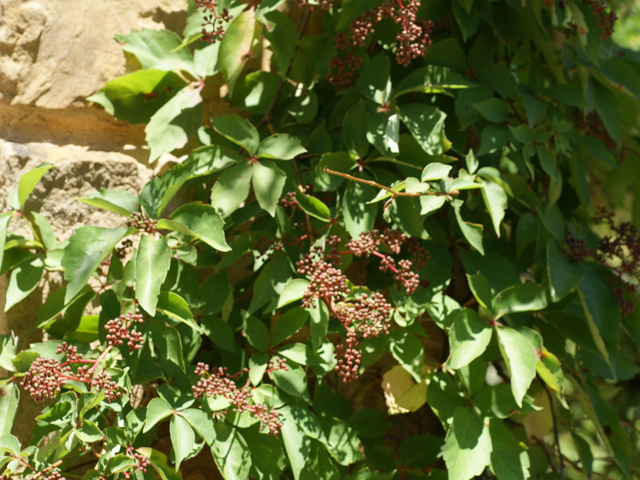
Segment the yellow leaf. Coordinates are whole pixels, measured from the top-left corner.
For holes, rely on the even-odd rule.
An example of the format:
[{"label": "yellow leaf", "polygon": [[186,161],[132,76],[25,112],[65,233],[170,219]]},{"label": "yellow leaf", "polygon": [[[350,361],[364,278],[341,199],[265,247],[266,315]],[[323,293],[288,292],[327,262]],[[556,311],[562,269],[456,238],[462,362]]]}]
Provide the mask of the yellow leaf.
[{"label": "yellow leaf", "polygon": [[416,383],[411,375],[402,366],[397,365],[383,375],[383,380],[381,384],[384,391],[385,398],[388,408],[388,413],[391,415],[407,413],[417,410],[426,403],[427,391],[428,385],[430,381],[432,368],[425,366],[421,373],[422,379],[420,383]]}]

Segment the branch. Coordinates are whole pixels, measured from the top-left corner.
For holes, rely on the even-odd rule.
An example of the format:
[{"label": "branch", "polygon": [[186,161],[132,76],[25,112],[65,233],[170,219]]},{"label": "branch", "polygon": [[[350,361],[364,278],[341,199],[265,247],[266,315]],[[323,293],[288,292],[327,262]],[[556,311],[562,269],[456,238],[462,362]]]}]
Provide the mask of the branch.
[{"label": "branch", "polygon": [[397,191],[373,181],[358,178],[351,175],[331,170],[326,165],[323,170],[324,173],[340,176],[347,179],[372,186],[389,192],[394,198],[401,196],[409,197],[432,196],[444,196],[450,198],[450,197],[460,195],[458,190],[447,192],[426,192],[420,193],[416,192],[414,193]]},{"label": "branch", "polygon": [[554,437],[555,437],[557,452],[560,460],[559,471],[559,480],[563,480],[564,470],[564,458],[562,454],[560,445],[559,440],[559,435],[554,405],[554,401],[550,391],[544,381],[538,377],[547,395],[549,400],[553,423]]}]

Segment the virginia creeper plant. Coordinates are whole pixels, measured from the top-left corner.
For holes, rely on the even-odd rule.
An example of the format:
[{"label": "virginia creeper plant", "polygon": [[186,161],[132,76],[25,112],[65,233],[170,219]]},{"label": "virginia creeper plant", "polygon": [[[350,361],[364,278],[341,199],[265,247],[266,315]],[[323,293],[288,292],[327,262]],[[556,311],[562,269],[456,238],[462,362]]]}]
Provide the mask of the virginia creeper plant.
[{"label": "virginia creeper plant", "polygon": [[[611,43],[616,16],[608,2],[597,0],[430,0],[328,0],[268,1],[194,0],[184,32],[142,30],[116,36],[124,50],[138,59],[141,69],[111,81],[89,99],[120,120],[144,125],[152,163],[164,155],[172,166],[136,194],[105,189],[78,200],[123,217],[123,228],[81,227],[66,241],[59,242],[47,217],[23,207],[34,187],[52,166],[44,164],[24,174],[10,200],[12,211],[0,214],[0,271],[9,275],[5,312],[24,300],[48,272],[63,272],[66,286],[47,297],[35,323],[48,338],[18,353],[14,335],[2,336],[0,365],[8,374],[0,389],[0,464],[5,474],[47,479],[179,479],[184,461],[210,454],[226,479],[580,479],[634,479],[640,470],[639,367],[640,196],[632,194],[639,175],[640,55]],[[43,404],[30,445],[21,444],[11,433],[20,394]],[[235,113],[208,118],[203,111],[220,93]],[[32,227],[32,239],[10,233],[18,218]],[[170,436],[170,450],[157,443],[162,434]]]}]

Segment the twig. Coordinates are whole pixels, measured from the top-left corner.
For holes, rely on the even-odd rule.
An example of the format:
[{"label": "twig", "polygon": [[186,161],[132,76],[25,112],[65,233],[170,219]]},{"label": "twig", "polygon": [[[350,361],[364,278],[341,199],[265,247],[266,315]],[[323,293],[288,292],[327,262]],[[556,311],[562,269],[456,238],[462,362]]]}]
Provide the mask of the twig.
[{"label": "twig", "polygon": [[557,422],[554,405],[554,400],[549,389],[542,379],[538,375],[538,378],[547,395],[549,400],[553,423],[554,437],[555,437],[557,452],[560,460],[559,473],[559,480],[563,480],[564,470],[564,458],[561,452]]},{"label": "twig", "polygon": [[[258,130],[266,123],[270,123],[272,116],[272,112],[276,105],[287,78],[292,67],[293,61],[293,57],[292,60],[288,67],[286,73],[285,71],[284,77],[281,81],[267,110],[264,116],[256,126]],[[298,42],[302,37],[307,27],[311,14],[311,10],[309,10],[306,15],[297,38]],[[297,43],[294,52],[294,58],[298,48]]]},{"label": "twig", "polygon": [[392,194],[393,197],[405,196],[406,197],[435,196],[443,196],[450,197],[459,195],[459,191],[456,190],[448,192],[423,192],[421,193],[417,192],[411,193],[409,192],[397,191],[373,181],[358,178],[351,175],[331,170],[325,165],[323,172],[343,177],[343,178],[372,186],[386,191]]}]

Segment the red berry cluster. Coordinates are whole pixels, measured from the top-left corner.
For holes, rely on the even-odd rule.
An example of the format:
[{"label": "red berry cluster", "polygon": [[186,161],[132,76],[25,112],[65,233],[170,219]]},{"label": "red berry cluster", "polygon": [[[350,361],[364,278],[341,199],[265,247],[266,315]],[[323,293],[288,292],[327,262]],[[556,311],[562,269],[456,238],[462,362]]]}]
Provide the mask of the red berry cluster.
[{"label": "red berry cluster", "polygon": [[640,280],[640,233],[635,226],[628,222],[624,222],[616,225],[613,213],[601,208],[596,219],[607,224],[613,234],[612,236],[605,236],[596,247],[592,249],[588,248],[585,241],[571,236],[567,230],[566,242],[572,256],[578,261],[583,262],[589,257],[595,261],[611,269],[612,275],[607,281],[613,295],[616,299],[621,309],[621,313],[623,317],[635,311],[635,301],[638,291],[636,285],[629,280],[634,279],[637,284]]},{"label": "red berry cluster", "polygon": [[143,316],[137,308],[134,312],[130,312],[115,319],[109,320],[105,326],[108,333],[107,338],[109,346],[115,346],[122,345],[126,341],[129,348],[129,352],[136,350],[141,349],[143,340],[141,333],[131,328],[136,323],[143,323]]},{"label": "red berry cluster", "polygon": [[[37,403],[56,396],[67,381],[78,381],[89,385],[99,392],[105,392],[105,400],[110,403],[121,396],[117,385],[105,371],[95,373],[96,360],[84,360],[82,354],[77,354],[77,347],[69,345],[65,341],[57,347],[56,354],[65,353],[66,361],[61,364],[58,360],[39,357],[34,360],[29,369],[25,374],[20,384],[31,396]],[[82,364],[74,374],[70,364]],[[91,364],[91,369],[86,364]]]},{"label": "red berry cluster", "polygon": [[309,285],[306,290],[303,297],[302,302],[304,308],[315,307],[315,301],[321,298],[329,304],[335,303],[351,292],[346,283],[347,277],[337,268],[323,260],[318,260],[314,261],[312,254],[307,254],[296,264],[298,274],[309,276]]},{"label": "red berry cluster", "polygon": [[[295,198],[296,192],[288,192],[285,196],[281,201],[284,208],[296,210],[300,206]],[[312,189],[311,184],[301,188],[303,194],[308,194]]]},{"label": "red berry cluster", "polygon": [[596,18],[596,22],[600,30],[600,38],[606,41],[610,39],[613,33],[615,23],[618,18],[614,11],[610,9],[609,2],[606,0],[584,0],[584,4],[590,6],[592,9],[592,13]]},{"label": "red berry cluster", "polygon": [[354,55],[355,46],[363,47],[372,33],[375,25],[385,19],[389,18],[402,28],[397,36],[396,57],[399,64],[406,66],[410,64],[413,59],[424,55],[431,44],[430,34],[433,28],[433,24],[425,20],[417,20],[417,14],[421,3],[417,0],[410,0],[404,5],[401,0],[391,0],[373,8],[370,12],[366,12],[351,22],[348,38],[346,32],[339,32],[334,41],[336,49],[349,52],[344,59],[334,58],[331,62],[332,71],[328,77],[329,81],[336,86],[347,86],[353,82],[356,71],[360,68],[362,60]]},{"label": "red berry cluster", "polygon": [[58,471],[53,471],[55,472],[51,472],[49,475],[43,477],[43,480],[66,480],[66,478],[61,475]]},{"label": "red berry cluster", "polygon": [[254,248],[259,254],[260,258],[265,259],[271,259],[276,252],[281,251],[288,246],[292,246],[297,248],[301,248],[308,235],[300,236],[296,236],[288,237],[286,234],[279,238],[268,239],[264,236],[259,238],[257,242],[254,243]]},{"label": "red berry cluster", "polygon": [[135,461],[135,465],[132,469],[121,472],[126,480],[129,480],[132,474],[134,474],[137,470],[144,474],[147,473],[147,468],[150,464],[150,460],[145,456],[135,451],[130,447],[128,447],[127,450],[128,455]]},{"label": "red berry cluster", "polygon": [[[195,398],[202,398],[205,396],[222,396],[228,400],[233,407],[233,411],[238,413],[249,412],[262,422],[261,429],[267,429],[269,434],[276,436],[278,435],[282,427],[278,412],[265,405],[253,403],[252,398],[252,392],[248,384],[241,388],[237,387],[231,376],[227,374],[227,368],[218,368],[214,373],[210,372],[210,366],[203,363],[198,363],[195,374],[201,377],[196,385],[192,387]],[[276,369],[287,369],[286,365],[281,359],[270,363]]]},{"label": "red berry cluster", "polygon": [[[363,294],[355,299],[348,299],[351,292],[347,284],[347,277],[335,266],[340,263],[330,263],[334,257],[339,261],[341,256],[336,247],[342,242],[341,237],[331,236],[327,238],[326,243],[330,249],[315,248],[297,263],[298,274],[309,276],[309,285],[304,293],[302,303],[305,308],[315,307],[318,299],[326,303],[332,316],[338,319],[347,330],[346,345],[337,345],[335,355],[338,361],[335,370],[342,377],[344,382],[350,382],[357,378],[360,364],[359,339],[376,337],[382,334],[388,334],[388,322],[391,306],[381,293]],[[381,235],[376,231],[363,234],[359,240],[349,242],[351,249],[345,253],[353,253],[352,249],[361,255],[378,254],[384,258],[388,258],[375,250],[384,241],[388,241],[394,249],[397,245],[397,235],[392,233]]]},{"label": "red berry cluster", "polygon": [[50,359],[42,357],[39,357],[34,360],[29,369],[25,374],[20,384],[31,396],[37,403],[55,397],[65,383],[68,375],[72,375],[71,367],[61,367],[60,362],[54,359]]},{"label": "red berry cluster", "polygon": [[417,239],[411,239],[409,250],[417,260],[415,264],[408,260],[401,260],[397,262],[391,257],[378,251],[380,244],[385,245],[394,254],[400,254],[402,245],[409,241],[401,231],[386,229],[381,233],[377,230],[361,233],[359,238],[350,240],[345,247],[356,257],[375,255],[381,259],[380,270],[386,272],[391,271],[397,283],[404,287],[408,295],[413,294],[420,285],[419,275],[411,269],[420,269],[428,262],[429,254]]},{"label": "red berry cluster", "polygon": [[[203,40],[215,45],[216,41],[221,41],[225,34],[224,23],[228,23],[233,18],[225,7],[219,14],[215,9],[219,6],[215,0],[195,0],[196,9],[201,9],[206,14],[203,18],[202,29]],[[205,12],[211,12],[208,14]],[[211,29],[208,28],[210,25]]]},{"label": "red berry cluster", "polygon": [[157,220],[149,219],[144,215],[137,212],[133,212],[128,219],[128,226],[137,229],[138,231],[147,233],[151,234],[155,232],[157,227]]}]

